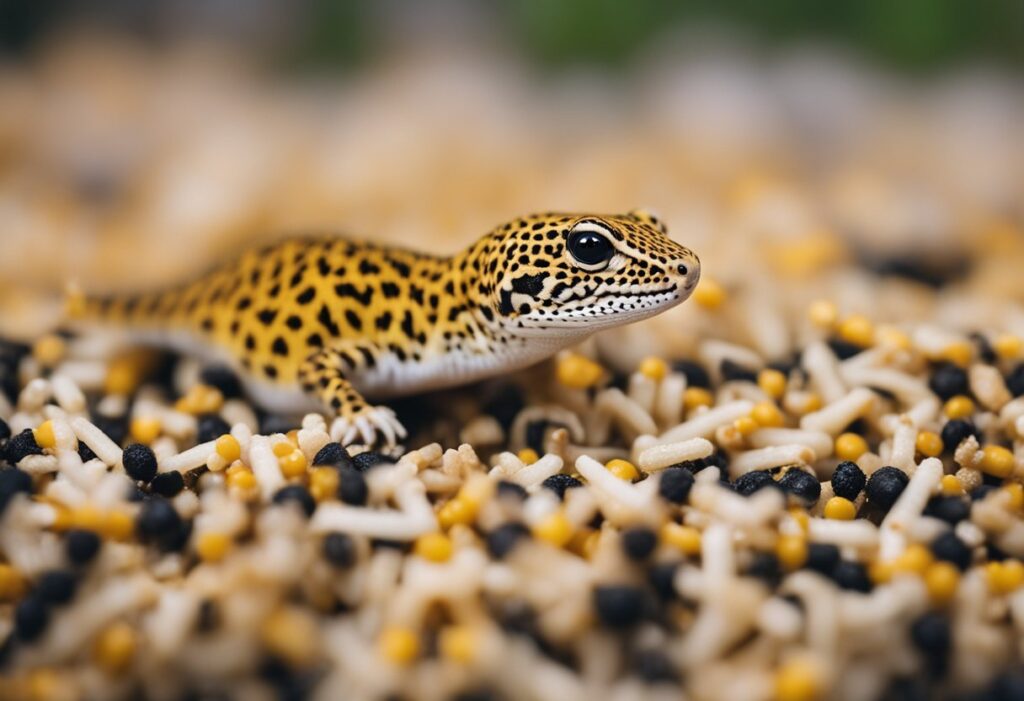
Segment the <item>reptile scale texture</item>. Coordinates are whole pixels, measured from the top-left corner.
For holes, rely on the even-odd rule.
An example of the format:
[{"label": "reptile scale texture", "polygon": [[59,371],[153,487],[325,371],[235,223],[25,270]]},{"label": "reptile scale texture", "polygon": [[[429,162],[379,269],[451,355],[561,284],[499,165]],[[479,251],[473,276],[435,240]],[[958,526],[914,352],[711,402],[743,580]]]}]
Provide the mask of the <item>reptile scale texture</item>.
[{"label": "reptile scale texture", "polygon": [[369,404],[364,397],[379,399],[470,382],[536,363],[602,329],[643,319],[683,302],[692,292],[700,277],[700,262],[693,252],[670,239],[661,221],[638,209],[623,215],[577,215],[550,213],[521,217],[498,227],[458,255],[444,257],[336,238],[292,239],[252,252],[184,286],[134,295],[72,300],[73,317],[79,330],[103,328],[125,331],[134,342],[168,347],[231,365],[240,372],[254,401],[277,413],[324,409],[335,416],[331,434],[343,443],[384,441],[392,445],[406,434],[390,408]]}]

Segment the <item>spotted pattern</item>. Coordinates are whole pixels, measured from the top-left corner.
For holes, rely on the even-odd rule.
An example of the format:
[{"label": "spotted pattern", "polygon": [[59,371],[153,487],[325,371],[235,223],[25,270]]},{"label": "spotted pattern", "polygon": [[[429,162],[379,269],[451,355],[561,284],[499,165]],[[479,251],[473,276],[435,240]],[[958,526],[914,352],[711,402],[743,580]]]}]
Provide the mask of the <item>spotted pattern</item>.
[{"label": "spotted pattern", "polygon": [[[646,317],[686,298],[700,277],[697,256],[668,237],[663,225],[650,214],[637,211],[613,216],[546,214],[523,217],[501,225],[457,256],[443,257],[339,239],[295,239],[252,252],[188,285],[173,290],[88,301],[86,315],[125,326],[188,330],[230,354],[250,379],[299,388],[340,416],[355,416],[369,407],[356,386],[390,383],[390,395],[427,386],[448,385],[536,361],[598,329]],[[585,269],[572,257],[566,241],[579,226],[599,232],[611,242],[615,253],[601,270]],[[502,359],[502,367],[486,362],[490,356]]]}]

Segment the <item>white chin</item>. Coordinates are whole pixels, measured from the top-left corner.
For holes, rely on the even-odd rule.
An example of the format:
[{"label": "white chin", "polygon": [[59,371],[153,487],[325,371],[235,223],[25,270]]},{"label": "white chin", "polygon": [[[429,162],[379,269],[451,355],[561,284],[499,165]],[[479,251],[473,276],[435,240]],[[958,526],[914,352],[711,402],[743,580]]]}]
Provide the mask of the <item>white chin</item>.
[{"label": "white chin", "polygon": [[534,312],[518,317],[512,329],[519,336],[548,336],[554,333],[568,336],[577,335],[585,336],[604,329],[641,321],[673,307],[684,301],[685,297],[681,292],[672,291],[643,297],[628,296],[603,298],[598,304],[587,306],[583,305],[560,311]]}]

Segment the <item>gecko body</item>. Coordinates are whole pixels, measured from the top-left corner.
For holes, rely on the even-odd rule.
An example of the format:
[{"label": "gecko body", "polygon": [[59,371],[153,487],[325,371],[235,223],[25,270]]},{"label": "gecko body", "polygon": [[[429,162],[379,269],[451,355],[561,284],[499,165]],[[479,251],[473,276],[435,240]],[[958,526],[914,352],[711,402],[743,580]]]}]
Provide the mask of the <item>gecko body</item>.
[{"label": "gecko body", "polygon": [[197,280],[177,288],[134,295],[84,299],[76,315],[82,323],[129,330],[135,338],[226,361],[241,373],[254,400],[271,410],[288,413],[323,408],[336,416],[331,432],[340,440],[374,442],[379,435],[392,444],[405,433],[390,408],[369,404],[364,397],[385,398],[469,382],[533,364],[599,330],[648,317],[686,300],[698,282],[701,267],[695,253],[671,240],[660,221],[643,211],[619,215],[542,214],[523,217],[501,225],[457,255],[446,257],[336,238],[293,239],[251,252]]}]

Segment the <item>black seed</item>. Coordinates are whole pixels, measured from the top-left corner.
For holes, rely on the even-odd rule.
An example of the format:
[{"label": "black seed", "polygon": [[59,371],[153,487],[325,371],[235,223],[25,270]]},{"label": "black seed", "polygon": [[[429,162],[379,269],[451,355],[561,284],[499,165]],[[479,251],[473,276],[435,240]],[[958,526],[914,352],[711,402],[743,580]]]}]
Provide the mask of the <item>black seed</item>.
[{"label": "black seed", "polygon": [[841,560],[832,572],[832,576],[838,586],[845,590],[867,593],[872,590],[872,584],[866,568],[863,564],[853,561]]},{"label": "black seed", "polygon": [[885,466],[873,473],[868,480],[866,486],[866,494],[869,502],[887,512],[893,505],[905,488],[909,480],[908,476],[901,470],[892,466]]},{"label": "black seed", "polygon": [[594,587],[593,600],[597,616],[604,625],[613,628],[625,628],[639,623],[644,614],[646,606],[646,597],[644,591],[636,587],[607,585]]},{"label": "black seed", "polygon": [[829,338],[826,342],[834,354],[841,360],[846,360],[855,356],[864,350],[862,346],[837,338]]},{"label": "black seed", "polygon": [[12,467],[13,468],[0,469],[0,515],[2,515],[7,505],[17,493],[32,494],[32,479],[26,472]]},{"label": "black seed", "polygon": [[838,547],[832,544],[820,543],[810,543],[808,546],[808,554],[805,567],[829,577],[831,577],[840,560],[840,553]]},{"label": "black seed", "polygon": [[966,395],[969,390],[967,373],[954,363],[943,363],[935,369],[929,383],[930,389],[943,400],[947,400],[957,395]]},{"label": "black seed", "polygon": [[756,382],[757,376],[756,372],[729,359],[722,360],[720,371],[725,381],[741,381]]},{"label": "black seed", "polygon": [[0,441],[6,440],[11,437],[11,431],[9,425],[0,417]]},{"label": "black seed", "polygon": [[962,571],[969,568],[973,559],[972,549],[951,530],[938,536],[931,544],[931,551],[936,559],[952,563]]},{"label": "black seed", "polygon": [[97,458],[97,457],[90,447],[83,442],[79,441],[77,451],[82,461],[87,462]]},{"label": "black seed", "polygon": [[666,654],[662,650],[650,649],[636,654],[632,664],[633,671],[643,681],[650,684],[663,683],[677,683],[679,679],[679,674]]},{"label": "black seed", "polygon": [[663,470],[659,478],[658,489],[660,495],[670,503],[681,504],[686,501],[693,485],[694,481],[693,473],[686,468],[673,466]]},{"label": "black seed", "polygon": [[1018,397],[1024,395],[1024,363],[1020,363],[1014,367],[1005,380],[1006,386],[1009,391],[1014,397]]},{"label": "black seed", "polygon": [[560,500],[564,498],[565,493],[567,489],[580,487],[584,484],[579,480],[567,474],[557,474],[545,479],[542,483],[542,487],[552,490],[558,496]]},{"label": "black seed", "polygon": [[911,626],[911,638],[914,644],[929,660],[932,665],[943,666],[945,662],[951,647],[952,637],[949,619],[945,615],[934,612],[928,612],[919,617]]},{"label": "black seed", "polygon": [[832,476],[831,481],[834,494],[852,501],[857,497],[866,484],[867,479],[864,473],[857,464],[851,461],[845,461],[838,464]]},{"label": "black seed", "polygon": [[625,530],[622,534],[622,546],[625,553],[631,560],[639,562],[645,560],[653,552],[657,545],[658,539],[654,531],[645,527],[635,527]]},{"label": "black seed", "polygon": [[348,568],[354,565],[357,559],[357,549],[354,540],[347,534],[340,532],[331,532],[326,535],[322,544],[322,554],[329,563],[338,568]]},{"label": "black seed", "polygon": [[314,458],[313,465],[318,466],[326,465],[338,467],[354,467],[353,459],[345,448],[340,443],[334,442],[330,442],[320,449]]},{"label": "black seed", "polygon": [[674,582],[679,563],[675,562],[665,562],[653,565],[649,571],[648,580],[654,590],[661,599],[666,600],[673,598],[676,594]]},{"label": "black seed", "polygon": [[1005,671],[997,676],[990,687],[988,695],[980,697],[988,701],[1018,701],[1024,698],[1024,669]]},{"label": "black seed", "polygon": [[73,598],[77,587],[77,579],[72,572],[65,570],[52,570],[42,574],[36,584],[35,595],[45,603],[53,605],[65,604]]},{"label": "black seed", "polygon": [[164,497],[169,498],[174,497],[182,491],[185,485],[185,480],[181,473],[177,471],[172,471],[159,474],[150,482],[150,488],[152,492]]},{"label": "black seed", "polygon": [[749,496],[764,488],[770,487],[779,488],[779,486],[768,472],[764,470],[759,470],[746,473],[740,476],[733,485],[736,492],[742,496]]},{"label": "black seed", "polygon": [[688,387],[710,388],[710,379],[708,374],[704,367],[695,362],[686,360],[680,360],[672,363],[672,369],[676,372],[683,374],[686,378]]},{"label": "black seed", "polygon": [[136,527],[141,537],[145,539],[153,539],[162,541],[174,538],[182,525],[182,519],[169,501],[161,498],[154,498],[144,503],[137,518]]},{"label": "black seed", "polygon": [[496,559],[503,559],[515,546],[521,539],[529,536],[529,531],[524,525],[514,522],[503,524],[487,534],[486,545],[489,553]]},{"label": "black seed", "polygon": [[5,447],[4,456],[11,464],[16,464],[29,455],[39,455],[43,454],[43,450],[36,442],[32,429],[25,429],[24,431],[9,439]]},{"label": "black seed", "polygon": [[944,450],[951,453],[955,451],[962,441],[971,436],[977,436],[977,430],[973,423],[967,420],[961,419],[952,419],[943,426],[940,436],[942,440]]},{"label": "black seed", "polygon": [[75,529],[68,531],[65,537],[65,550],[69,560],[74,564],[79,566],[87,564],[98,554],[101,544],[99,536],[91,531]]},{"label": "black seed", "polygon": [[515,417],[526,404],[519,388],[513,385],[504,385],[483,407],[484,413],[492,415],[506,431],[510,428]]},{"label": "black seed", "polygon": [[773,553],[767,552],[755,552],[745,573],[748,576],[763,580],[768,586],[773,588],[777,586],[782,576],[782,571],[777,557]]},{"label": "black seed", "polygon": [[316,507],[316,503],[307,488],[301,485],[296,484],[292,485],[288,485],[278,490],[273,497],[273,503],[278,504],[284,504],[289,502],[293,502],[300,506],[307,517],[311,516]]},{"label": "black seed", "polygon": [[205,384],[213,387],[219,390],[225,398],[236,398],[242,396],[242,387],[239,379],[232,369],[224,365],[211,365],[203,368],[200,374],[200,380]]},{"label": "black seed", "polygon": [[231,426],[222,418],[216,414],[203,414],[198,419],[198,430],[197,439],[198,443],[204,443],[215,440],[221,436],[230,433]]},{"label": "black seed", "polygon": [[113,441],[119,445],[123,445],[125,439],[128,433],[128,421],[127,416],[118,416],[112,417],[100,414],[95,414],[90,418],[94,424]]},{"label": "black seed", "polygon": [[396,460],[391,457],[378,452],[368,451],[357,455],[352,458],[353,463],[355,468],[362,472],[380,464],[395,464]]},{"label": "black seed", "polygon": [[22,600],[16,607],[14,613],[14,619],[15,631],[19,639],[27,642],[37,639],[46,627],[49,619],[49,612],[44,602],[35,596],[30,595]]},{"label": "black seed", "polygon": [[142,482],[148,482],[154,478],[157,472],[157,461],[154,453],[147,445],[133,444],[124,448],[122,461],[126,472],[132,479]]},{"label": "black seed", "polygon": [[778,481],[779,485],[783,490],[797,498],[803,505],[809,508],[818,502],[821,492],[821,486],[816,477],[801,469],[795,468],[790,470]]},{"label": "black seed", "polygon": [[931,497],[924,511],[925,515],[941,519],[954,526],[959,522],[970,516],[970,501],[958,496],[940,496]]},{"label": "black seed", "polygon": [[368,497],[368,487],[365,479],[362,473],[356,469],[343,466],[338,468],[340,479],[338,490],[338,498],[345,503],[358,506],[366,505]]},{"label": "black seed", "polygon": [[528,496],[527,491],[521,485],[504,480],[500,480],[497,485],[497,496],[500,498],[510,498],[525,501]]}]

